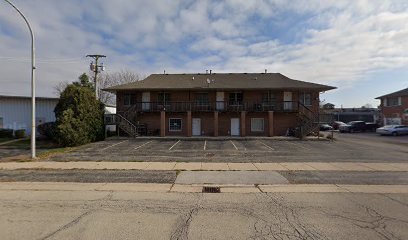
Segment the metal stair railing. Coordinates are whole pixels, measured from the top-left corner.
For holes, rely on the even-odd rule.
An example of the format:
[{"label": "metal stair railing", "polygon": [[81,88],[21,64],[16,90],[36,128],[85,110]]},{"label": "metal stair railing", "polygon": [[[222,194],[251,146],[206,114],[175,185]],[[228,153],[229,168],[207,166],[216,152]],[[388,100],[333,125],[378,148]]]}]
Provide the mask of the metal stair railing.
[{"label": "metal stair railing", "polygon": [[299,138],[303,138],[309,134],[315,132],[319,127],[319,114],[314,112],[303,104],[299,102],[298,105],[298,111],[300,123],[299,129],[297,134]]},{"label": "metal stair railing", "polygon": [[132,137],[137,137],[138,135],[138,127],[131,122],[123,116],[120,114],[116,114],[115,117],[116,118],[115,121],[118,127],[124,131]]}]

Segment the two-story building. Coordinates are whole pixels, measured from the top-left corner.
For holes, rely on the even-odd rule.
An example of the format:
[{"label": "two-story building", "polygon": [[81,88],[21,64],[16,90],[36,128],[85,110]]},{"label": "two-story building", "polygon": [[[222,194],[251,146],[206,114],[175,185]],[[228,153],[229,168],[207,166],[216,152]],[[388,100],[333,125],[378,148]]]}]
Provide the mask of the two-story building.
[{"label": "two-story building", "polygon": [[120,128],[131,135],[137,130],[144,129],[144,133],[165,136],[267,136],[286,135],[289,130],[299,129],[303,134],[316,128],[316,120],[318,124],[319,100],[319,93],[333,89],[334,87],[291,79],[279,73],[223,73],[199,74],[153,74],[143,80],[109,88],[104,90],[116,93],[117,99],[117,115],[113,118]]},{"label": "two-story building", "polygon": [[381,115],[384,125],[399,124],[408,125],[408,88],[375,98],[381,100]]}]

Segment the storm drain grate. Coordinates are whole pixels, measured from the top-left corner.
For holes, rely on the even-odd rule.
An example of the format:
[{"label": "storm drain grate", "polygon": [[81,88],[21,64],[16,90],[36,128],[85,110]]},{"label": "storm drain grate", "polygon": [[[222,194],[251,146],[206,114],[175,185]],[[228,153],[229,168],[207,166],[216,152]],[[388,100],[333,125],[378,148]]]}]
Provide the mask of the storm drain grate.
[{"label": "storm drain grate", "polygon": [[203,187],[202,192],[203,193],[220,193],[220,187]]}]

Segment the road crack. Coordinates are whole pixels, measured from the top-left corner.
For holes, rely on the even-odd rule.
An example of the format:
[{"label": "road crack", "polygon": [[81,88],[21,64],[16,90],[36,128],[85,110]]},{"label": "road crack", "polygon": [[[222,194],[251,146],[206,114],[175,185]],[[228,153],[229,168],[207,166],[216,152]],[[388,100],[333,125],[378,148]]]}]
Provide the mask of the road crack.
[{"label": "road crack", "polygon": [[[303,240],[310,239],[328,239],[327,237],[317,231],[313,225],[307,225],[303,223],[300,219],[300,212],[298,211],[305,209],[305,208],[294,207],[286,205],[281,201],[268,194],[261,194],[269,200],[268,203],[273,205],[271,206],[267,204],[265,209],[268,209],[268,216],[273,216],[273,220],[267,220],[260,218],[255,218],[257,219],[253,225],[254,233],[249,239],[275,239],[279,240],[284,239],[299,239]],[[264,201],[258,200],[259,204],[265,204]]]},{"label": "road crack", "polygon": [[52,232],[45,236],[41,238],[40,239],[40,240],[44,240],[49,239],[54,236],[60,232],[69,228],[73,226],[79,222],[80,220],[89,215],[92,213],[92,210],[90,210],[83,213],[68,223],[59,228],[53,232]]},{"label": "road crack", "polygon": [[190,225],[194,216],[198,213],[199,209],[201,209],[201,197],[200,197],[195,206],[195,207],[190,210],[182,217],[177,226],[175,231],[173,233],[170,238],[170,240],[187,240],[189,231]]},{"label": "road crack", "polygon": [[354,203],[359,207],[363,209],[366,214],[366,218],[362,217],[352,216],[347,216],[344,214],[339,213],[335,214],[322,210],[319,211],[330,217],[344,220],[359,228],[373,231],[382,239],[389,240],[393,239],[402,240],[402,238],[397,236],[386,227],[388,227],[387,223],[392,222],[396,222],[408,225],[408,221],[392,217],[385,216],[374,209],[370,207],[360,203],[351,198],[345,197],[345,198]]}]

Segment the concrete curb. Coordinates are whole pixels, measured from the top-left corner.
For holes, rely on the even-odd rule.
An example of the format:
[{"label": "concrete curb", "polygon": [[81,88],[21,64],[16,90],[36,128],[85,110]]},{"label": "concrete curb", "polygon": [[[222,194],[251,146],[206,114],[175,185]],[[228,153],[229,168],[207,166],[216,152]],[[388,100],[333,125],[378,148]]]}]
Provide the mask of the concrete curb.
[{"label": "concrete curb", "polygon": [[30,138],[18,138],[20,139],[15,139],[8,141],[0,143],[0,146],[6,145],[12,143],[21,141],[29,139]]}]

